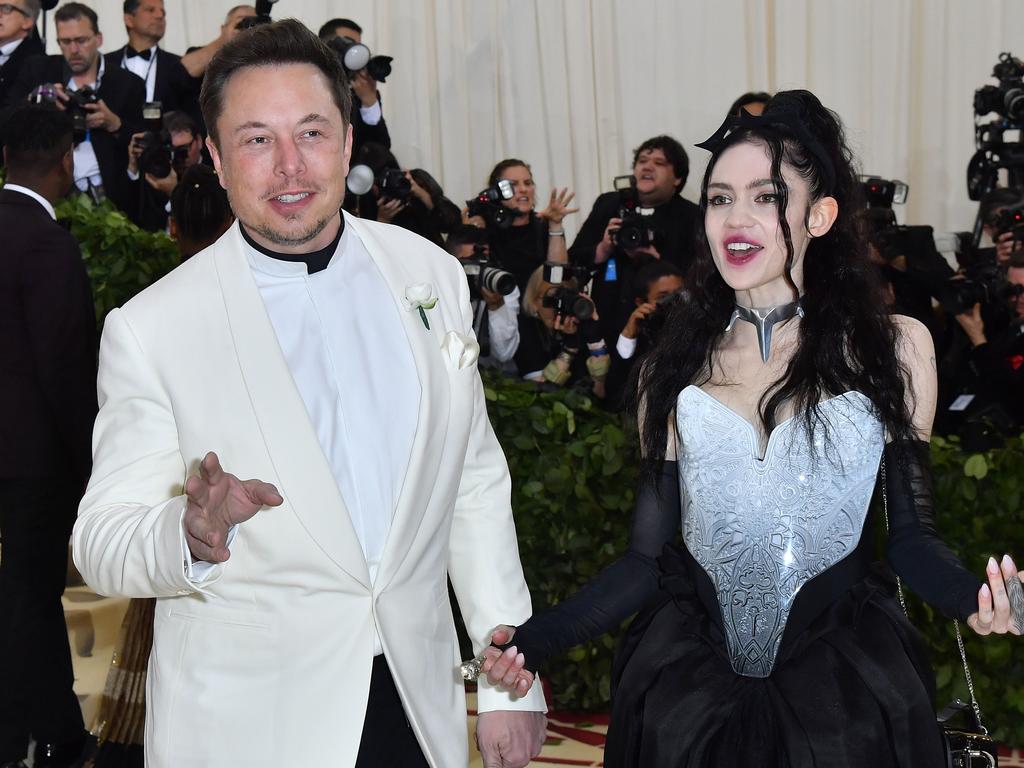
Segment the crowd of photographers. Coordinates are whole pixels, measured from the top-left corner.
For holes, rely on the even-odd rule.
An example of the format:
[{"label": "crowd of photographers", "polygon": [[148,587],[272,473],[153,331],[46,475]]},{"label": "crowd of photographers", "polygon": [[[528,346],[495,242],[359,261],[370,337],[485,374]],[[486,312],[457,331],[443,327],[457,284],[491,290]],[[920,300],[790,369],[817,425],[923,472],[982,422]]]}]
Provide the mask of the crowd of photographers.
[{"label": "crowd of photographers", "polygon": [[[678,141],[665,135],[649,138],[633,151],[632,168],[594,201],[573,242],[566,242],[565,217],[577,212],[569,189],[556,189],[539,201],[529,163],[511,157],[496,164],[482,191],[458,205],[426,169],[406,169],[392,153],[378,85],[391,74],[391,57],[370,54],[356,21],[333,18],[318,33],[344,63],[352,90],[354,142],[345,208],[353,214],[405,227],[436,243],[461,261],[467,275],[484,363],[545,386],[585,388],[612,409],[621,406],[635,364],[653,344],[668,312],[688,295],[685,275],[700,238],[700,207],[681,196],[690,171],[687,153]],[[73,193],[109,200],[143,229],[170,231],[186,258],[219,236],[232,221],[230,208],[209,163],[198,96],[206,66],[223,44],[248,27],[269,20],[267,0],[231,8],[214,40],[179,57],[159,48],[166,29],[164,0],[124,0],[123,19],[129,43],[105,54],[99,18],[87,5],[66,1],[54,14],[59,55],[45,56],[36,31],[40,0],[10,0],[0,3],[0,119],[25,101],[47,103],[71,116],[75,129]],[[931,328],[939,351],[940,428],[979,443],[1024,426],[1024,138],[1024,89],[1020,62],[1004,53],[993,72],[1000,85],[980,88],[975,98],[978,151],[969,168],[969,196],[980,203],[975,230],[943,238],[929,228],[898,226],[892,207],[905,199],[906,185],[879,178],[865,179],[865,222],[879,269],[889,283],[892,309],[918,317]],[[770,94],[749,92],[729,108],[759,114]]]}]

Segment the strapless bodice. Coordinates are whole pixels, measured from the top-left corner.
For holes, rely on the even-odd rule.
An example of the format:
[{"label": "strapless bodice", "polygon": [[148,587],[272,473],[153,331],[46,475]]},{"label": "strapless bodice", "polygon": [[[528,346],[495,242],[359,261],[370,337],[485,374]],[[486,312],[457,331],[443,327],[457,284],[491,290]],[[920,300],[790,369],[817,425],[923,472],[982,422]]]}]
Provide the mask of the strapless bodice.
[{"label": "strapless bodice", "polygon": [[795,598],[802,586],[849,555],[861,539],[884,444],[884,428],[866,396],[854,390],[823,401],[817,408],[828,429],[816,428],[812,440],[800,415],[779,423],[770,434],[764,457],[760,459],[760,440],[753,425],[700,388],[690,385],[678,395],[676,415],[678,432],[683,541],[692,556],[710,578],[717,595],[732,665],[737,674],[762,678],[770,675]]}]

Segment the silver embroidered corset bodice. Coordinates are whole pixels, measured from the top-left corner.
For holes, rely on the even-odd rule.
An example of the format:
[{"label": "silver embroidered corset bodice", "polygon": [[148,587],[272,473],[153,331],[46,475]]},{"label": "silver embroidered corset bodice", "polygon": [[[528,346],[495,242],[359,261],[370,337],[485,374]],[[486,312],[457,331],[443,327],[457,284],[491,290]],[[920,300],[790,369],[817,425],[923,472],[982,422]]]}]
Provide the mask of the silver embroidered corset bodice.
[{"label": "silver embroidered corset bodice", "polygon": [[796,595],[803,585],[853,552],[861,538],[884,444],[884,428],[862,393],[850,392],[823,401],[818,411],[828,425],[828,439],[819,427],[814,434],[814,452],[801,417],[780,422],[770,434],[763,460],[760,456],[759,436],[753,425],[703,390],[691,385],[680,393],[677,403],[683,541],[692,556],[707,574],[716,591],[733,670],[742,676],[765,677],[771,673]]}]

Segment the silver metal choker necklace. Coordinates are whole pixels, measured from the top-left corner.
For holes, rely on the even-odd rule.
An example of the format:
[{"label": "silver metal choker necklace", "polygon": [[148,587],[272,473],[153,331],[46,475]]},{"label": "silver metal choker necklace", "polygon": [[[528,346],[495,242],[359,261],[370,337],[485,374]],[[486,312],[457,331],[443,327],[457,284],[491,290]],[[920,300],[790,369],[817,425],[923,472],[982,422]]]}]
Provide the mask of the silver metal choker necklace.
[{"label": "silver metal choker necklace", "polygon": [[737,319],[742,319],[754,325],[757,330],[759,346],[763,362],[767,362],[770,352],[773,328],[776,324],[784,322],[796,316],[803,317],[804,313],[799,299],[789,303],[767,308],[750,308],[736,305],[725,331],[731,331]]}]

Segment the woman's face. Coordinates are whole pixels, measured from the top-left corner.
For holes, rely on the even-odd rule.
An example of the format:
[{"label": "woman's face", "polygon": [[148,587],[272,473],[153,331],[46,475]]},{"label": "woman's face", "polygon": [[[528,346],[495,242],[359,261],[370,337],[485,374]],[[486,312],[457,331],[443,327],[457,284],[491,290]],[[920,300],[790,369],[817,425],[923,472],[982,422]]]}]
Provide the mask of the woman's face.
[{"label": "woman's face", "polygon": [[513,199],[502,201],[505,206],[516,211],[521,214],[527,214],[533,210],[535,201],[535,186],[530,170],[523,166],[513,166],[503,171],[500,178],[512,182],[514,193]]},{"label": "woman's face", "polygon": [[[708,242],[715,264],[726,283],[737,292],[737,302],[745,306],[764,307],[790,302],[797,298],[785,278],[786,247],[777,207],[778,192],[771,179],[771,160],[767,146],[760,142],[741,142],[725,150],[715,164],[708,182],[705,226]],[[810,204],[808,182],[784,162],[780,171],[790,193],[786,213],[794,251],[792,276],[801,294],[803,286],[803,258],[812,237],[825,234],[834,220],[837,208],[832,197]]]}]

